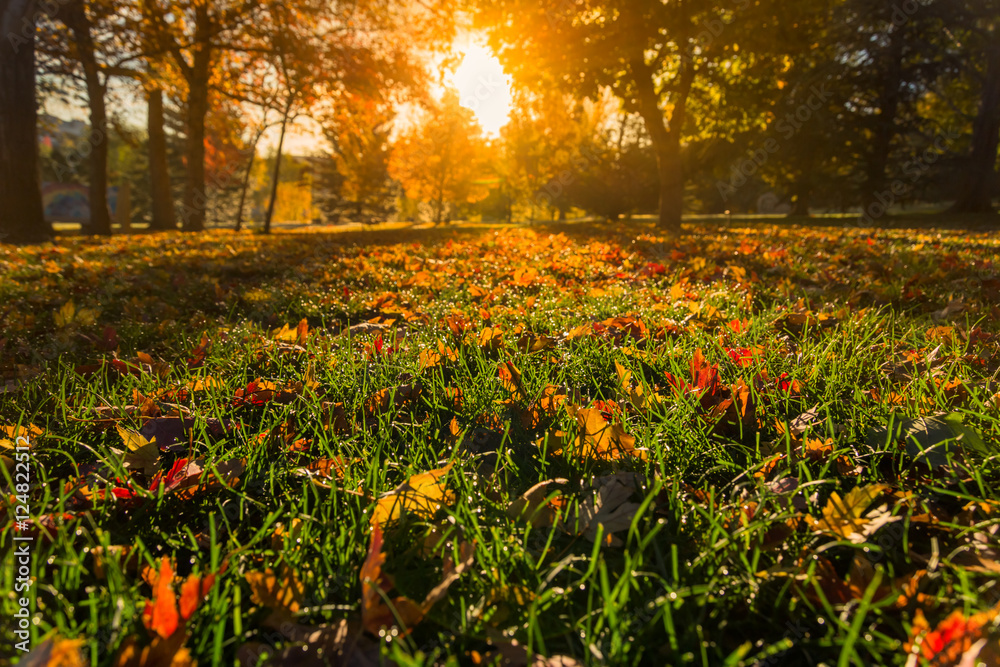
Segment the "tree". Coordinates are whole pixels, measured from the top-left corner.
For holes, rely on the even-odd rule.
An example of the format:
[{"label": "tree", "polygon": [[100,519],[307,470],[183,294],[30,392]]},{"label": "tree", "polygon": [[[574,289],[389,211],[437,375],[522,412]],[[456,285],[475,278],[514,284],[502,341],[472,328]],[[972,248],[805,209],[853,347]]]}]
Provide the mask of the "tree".
[{"label": "tree", "polygon": [[338,175],[336,179],[337,201],[327,208],[338,217],[344,213],[359,222],[383,220],[390,214],[395,193],[389,170],[391,149],[390,136],[394,115],[390,105],[376,98],[348,93],[333,108],[331,114],[320,119],[325,136],[333,147]]},{"label": "tree", "polygon": [[836,7],[829,38],[838,46],[831,62],[837,65],[831,74],[849,91],[843,106],[849,111],[843,123],[855,133],[845,148],[857,164],[861,190],[860,203],[865,211],[874,217],[901,196],[895,172],[904,162],[895,158],[907,136],[919,133],[923,120],[916,112],[918,103],[931,89],[947,57],[947,47],[944,17],[951,3],[941,0],[929,0],[925,2],[887,3],[882,0],[845,0]]},{"label": "tree", "polygon": [[[481,0],[475,4],[478,25],[489,31],[491,47],[522,85],[529,85],[541,70],[575,93],[595,97],[600,86],[609,86],[628,111],[637,111],[643,120],[657,158],[661,228],[670,234],[680,233],[685,181],[680,149],[689,123],[689,109],[697,96],[710,102],[728,79],[751,75],[751,70],[772,67],[770,59],[753,54],[767,52],[776,8],[769,3],[751,4],[750,0],[739,0],[730,6],[686,0],[666,3],[659,0],[606,0],[599,2],[536,3],[529,0]],[[714,106],[709,103],[701,107],[707,114]],[[751,44],[761,45],[757,50],[745,48]]]},{"label": "tree", "polygon": [[284,142],[288,125],[315,101],[317,91],[324,81],[326,72],[335,71],[332,63],[326,62],[322,39],[314,40],[314,35],[322,17],[320,7],[312,7],[310,11],[289,12],[282,2],[275,2],[268,5],[271,18],[265,37],[268,61],[271,66],[273,77],[277,82],[275,96],[280,115],[280,132],[271,185],[271,190],[264,220],[264,233],[270,233],[277,196]]},{"label": "tree", "polygon": [[155,42],[161,51],[169,53],[187,87],[186,106],[186,174],[181,217],[184,231],[200,231],[204,229],[207,203],[205,159],[206,118],[209,111],[209,97],[217,51],[223,49],[240,50],[242,36],[246,27],[253,23],[260,4],[254,0],[187,0],[160,5],[160,0],[144,0],[147,20]]},{"label": "tree", "polygon": [[984,213],[993,211],[992,201],[998,190],[997,160],[1000,147],[1000,4],[994,0],[975,0],[967,3],[961,15],[964,25],[956,26],[956,31],[962,37],[969,73],[980,86],[978,109],[974,119],[970,150],[964,172],[963,186],[951,210],[955,212]]},{"label": "tree", "polygon": [[150,178],[151,214],[150,228],[159,231],[172,230],[176,229],[176,222],[167,155],[167,141],[164,126],[164,93],[161,87],[155,84],[149,86],[146,91],[147,109],[147,130]]},{"label": "tree", "polygon": [[[754,176],[778,192],[789,205],[791,216],[807,216],[816,197],[827,195],[832,183],[843,188],[845,172],[842,146],[848,141],[847,101],[851,95],[841,83],[840,46],[832,37],[834,2],[830,0],[807,0],[799,5],[794,19],[781,22],[776,26],[778,38],[772,51],[779,63],[768,80],[733,82],[726,92],[728,105],[741,110],[750,122],[734,128],[729,141],[751,146],[751,150],[738,156],[729,156],[727,173],[715,184],[721,199],[719,210],[736,208],[740,198],[733,198],[736,190]],[[755,202],[761,194],[760,190],[749,193]],[[761,95],[761,88],[774,91],[775,95]]]},{"label": "tree", "polygon": [[537,213],[557,212],[563,217],[571,206],[567,189],[586,165],[596,154],[587,151],[602,143],[599,126],[605,121],[605,104],[577,100],[567,94],[555,91],[550,84],[535,91],[521,90],[517,92],[509,123],[502,131],[506,160],[509,164],[507,184],[519,207],[524,208],[529,219],[534,219]]},{"label": "tree", "polygon": [[656,194],[656,158],[640,119],[631,114],[620,113],[617,122],[579,147],[571,183],[567,186],[568,204],[608,220],[615,220],[622,216],[641,211],[653,211],[657,205]]},{"label": "tree", "polygon": [[474,203],[486,198],[490,192],[476,181],[483,171],[483,153],[485,145],[481,129],[475,121],[473,112],[461,106],[457,92],[449,90],[445,93],[441,102],[433,107],[420,124],[401,137],[395,145],[390,164],[390,172],[401,184],[409,198],[431,204],[436,224],[447,221],[463,203]]},{"label": "tree", "polygon": [[45,222],[38,172],[37,116],[35,96],[35,3],[30,0],[0,0],[0,242],[17,243],[38,243],[50,239],[51,227]]},{"label": "tree", "polygon": [[165,73],[171,69],[158,52],[156,32],[148,3],[144,2],[140,4],[142,11],[140,26],[136,30],[140,35],[147,56],[146,63],[146,75],[143,81],[143,85],[147,103],[147,128],[150,182],[151,214],[150,229],[158,231],[176,230],[177,226],[171,183],[167,147],[167,139],[165,131],[164,85]]},{"label": "tree", "polygon": [[89,193],[90,223],[87,229],[94,234],[109,236],[112,232],[107,194],[108,184],[108,117],[106,103],[108,76],[101,61],[101,50],[95,38],[95,20],[101,20],[91,13],[105,11],[109,7],[82,0],[69,0],[57,15],[70,32],[70,40],[65,40],[58,33],[54,36],[53,55],[59,56],[60,48],[71,44],[72,48],[62,54],[65,59],[73,61],[80,66],[86,91],[90,116]]}]

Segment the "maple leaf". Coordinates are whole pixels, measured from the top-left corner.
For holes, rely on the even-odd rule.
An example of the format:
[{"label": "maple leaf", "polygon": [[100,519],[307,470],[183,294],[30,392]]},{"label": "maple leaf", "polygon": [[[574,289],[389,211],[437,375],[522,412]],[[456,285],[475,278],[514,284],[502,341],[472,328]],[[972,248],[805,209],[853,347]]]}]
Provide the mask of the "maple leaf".
[{"label": "maple leaf", "polygon": [[99,311],[83,308],[77,309],[73,301],[69,300],[54,315],[55,324],[59,328],[65,328],[71,325],[88,326],[95,324]]},{"label": "maple leaf", "polygon": [[370,521],[371,525],[385,526],[397,521],[404,512],[412,513],[422,518],[431,518],[442,506],[455,502],[455,494],[446,488],[445,479],[454,464],[449,462],[445,467],[414,475],[393,490],[380,496],[377,500]]},{"label": "maple leaf", "polygon": [[[626,434],[623,428],[617,424],[609,423],[597,408],[575,408],[570,411],[575,416],[578,428],[576,437],[571,447],[571,453],[576,456],[601,460],[612,460],[630,456],[645,460],[648,451],[635,447],[635,437]],[[564,450],[560,449],[552,453],[558,456]]]},{"label": "maple leaf", "polygon": [[170,561],[167,557],[163,557],[160,564],[160,568],[153,587],[153,595],[151,601],[147,602],[143,615],[143,621],[147,629],[165,639],[170,637],[177,631],[180,624],[176,596],[173,590],[172,581],[174,574]]},{"label": "maple leaf", "polygon": [[272,338],[277,341],[291,343],[296,343],[299,345],[304,345],[307,339],[309,331],[308,319],[303,318],[295,328],[291,328],[288,324],[284,324],[280,329],[276,329],[272,334]]},{"label": "maple leaf", "polygon": [[959,666],[982,664],[995,664],[1000,654],[1000,647],[994,639],[991,645],[987,638],[992,625],[1000,613],[1000,605],[989,610],[975,613],[968,617],[960,610],[955,610],[931,629],[921,609],[916,610],[910,639],[903,648],[910,654],[917,653],[930,662],[931,667]]},{"label": "maple leaf", "polygon": [[21,425],[0,426],[0,447],[7,449],[13,449],[26,446],[30,448],[34,440],[45,433],[42,429],[32,424]]},{"label": "maple leaf", "polygon": [[819,520],[810,516],[806,517],[807,522],[814,531],[859,543],[865,542],[867,538],[884,525],[900,520],[900,517],[893,517],[888,509],[881,509],[866,515],[873,502],[889,489],[888,485],[873,484],[863,487],[856,487],[842,498],[836,491],[831,494]]},{"label": "maple leaf", "polygon": [[150,441],[139,433],[118,426],[117,430],[126,447],[126,451],[122,460],[125,468],[141,470],[146,476],[152,476],[160,468],[160,452],[154,436]]},{"label": "maple leaf", "polygon": [[285,563],[281,563],[277,571],[270,568],[263,571],[250,572],[245,575],[245,579],[250,586],[252,600],[256,603],[272,610],[278,617],[285,618],[289,617],[300,609],[305,599],[305,586],[298,578],[294,570]]},{"label": "maple leaf", "polygon": [[484,328],[478,335],[477,339],[479,347],[485,350],[500,350],[503,346],[503,334],[501,328],[494,326]]}]

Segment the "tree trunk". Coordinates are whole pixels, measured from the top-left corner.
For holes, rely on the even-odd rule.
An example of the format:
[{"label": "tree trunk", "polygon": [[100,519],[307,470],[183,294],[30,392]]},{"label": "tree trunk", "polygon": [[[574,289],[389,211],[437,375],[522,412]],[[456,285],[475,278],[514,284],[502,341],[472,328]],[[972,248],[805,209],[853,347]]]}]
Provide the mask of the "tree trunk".
[{"label": "tree trunk", "polygon": [[209,79],[211,71],[211,20],[207,3],[199,3],[195,8],[196,34],[193,61],[188,78],[186,163],[187,174],[184,191],[183,231],[204,231],[207,200],[205,168],[205,120],[208,110]]},{"label": "tree trunk", "polygon": [[277,151],[272,181],[272,185],[269,202],[264,225],[264,233],[268,234],[271,233],[273,211],[275,206],[280,173],[280,167],[284,140],[288,118],[289,107],[286,107],[286,111],[282,119],[281,129]]},{"label": "tree trunk", "polygon": [[670,235],[679,235],[681,231],[684,191],[684,179],[680,156],[679,138],[675,133],[671,132],[664,145],[657,146],[657,158],[660,187],[660,202],[659,221],[660,227]]},{"label": "tree trunk", "polygon": [[250,178],[255,158],[256,148],[256,141],[248,161],[241,187],[241,192],[235,228],[236,233],[242,230],[243,217],[247,192]]},{"label": "tree trunk", "polygon": [[[879,113],[875,120],[871,150],[867,159],[865,191],[861,203],[864,210],[874,219],[885,213],[885,201],[892,201],[896,195],[886,191],[886,172],[889,161],[892,141],[896,133],[896,121],[900,100],[900,90],[902,83],[902,64],[904,43],[902,29],[896,26],[889,35],[890,41],[887,52],[883,57],[887,58],[879,101]],[[882,210],[882,214],[876,216],[871,212],[876,204]]]},{"label": "tree trunk", "polygon": [[89,20],[87,16],[85,3],[81,0],[76,0],[67,4],[62,13],[62,19],[73,35],[78,58],[83,69],[86,83],[91,127],[89,165],[89,191],[90,225],[84,229],[92,234],[110,236],[112,232],[107,194],[108,184],[108,128],[105,95],[107,87],[102,82]]},{"label": "tree trunk", "polygon": [[810,215],[809,211],[812,187],[810,182],[808,174],[800,174],[793,185],[792,188],[793,195],[792,200],[792,208],[788,215],[790,217],[807,217]]},{"label": "tree trunk", "polygon": [[151,182],[151,206],[152,212],[151,229],[160,231],[176,229],[168,163],[166,137],[164,130],[164,115],[163,92],[160,88],[154,88],[147,93],[148,109],[147,126],[150,176]]},{"label": "tree trunk", "polygon": [[987,69],[982,91],[979,110],[973,126],[972,147],[964,188],[950,211],[957,213],[988,213],[993,211],[992,200],[997,191],[998,181],[996,167],[1000,145],[1000,47],[994,42],[987,49]]},{"label": "tree trunk", "polygon": [[242,231],[243,216],[247,192],[252,170],[256,155],[256,147],[267,126],[267,117],[265,111],[265,116],[260,127],[256,133],[253,141],[250,147],[250,155],[241,186],[241,192],[235,228],[236,233]]},{"label": "tree trunk", "polygon": [[686,69],[676,96],[673,112],[668,129],[664,113],[660,108],[652,71],[640,55],[635,58],[631,65],[638,95],[639,109],[656,154],[659,180],[659,227],[670,236],[680,235],[683,209],[684,177],[680,156],[680,134],[684,122],[687,97],[694,77],[694,70]]},{"label": "tree trunk", "polygon": [[35,7],[31,0],[4,0],[0,5],[0,242],[13,243],[40,243],[51,239],[51,226],[44,220],[39,173],[36,121],[34,47],[35,39],[33,14]]}]

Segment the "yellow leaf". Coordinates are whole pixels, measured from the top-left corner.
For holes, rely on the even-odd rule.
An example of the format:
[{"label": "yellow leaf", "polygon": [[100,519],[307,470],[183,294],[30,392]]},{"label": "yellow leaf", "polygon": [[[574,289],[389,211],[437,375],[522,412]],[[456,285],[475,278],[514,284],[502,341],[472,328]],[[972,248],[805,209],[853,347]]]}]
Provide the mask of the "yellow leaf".
[{"label": "yellow leaf", "polygon": [[123,461],[126,468],[133,468],[141,470],[147,476],[153,475],[160,466],[160,455],[155,436],[149,441],[139,433],[117,426],[118,431],[127,449]]},{"label": "yellow leaf", "polygon": [[0,447],[10,449],[14,449],[18,446],[30,446],[32,439],[43,435],[43,430],[32,424],[27,424],[20,426],[0,426],[0,434],[6,435],[6,438],[0,436]]},{"label": "yellow leaf", "polygon": [[98,311],[90,309],[82,308],[78,310],[71,299],[63,305],[54,317],[56,326],[60,328],[64,328],[72,324],[87,326],[94,324],[98,315]]},{"label": "yellow leaf", "polygon": [[88,664],[83,655],[84,641],[79,639],[70,640],[57,635],[46,640],[37,646],[20,661],[20,665],[44,665],[48,667],[83,667]]},{"label": "yellow leaf", "polygon": [[294,571],[286,564],[282,564],[277,573],[269,568],[262,572],[251,572],[246,574],[246,580],[250,586],[253,602],[280,612],[294,613],[299,610],[305,598],[305,586],[297,577]]},{"label": "yellow leaf", "polygon": [[888,485],[874,484],[862,487],[856,487],[843,497],[834,491],[830,496],[821,518],[807,517],[807,521],[814,531],[829,534],[856,542],[893,518],[888,516],[868,517],[864,516],[869,508],[876,499],[889,489]]},{"label": "yellow leaf", "polygon": [[450,463],[445,467],[411,476],[407,481],[392,491],[378,498],[370,520],[371,524],[384,526],[398,520],[403,512],[412,513],[422,518],[431,518],[441,506],[453,503],[455,499],[454,493],[446,490],[445,479],[453,464]]},{"label": "yellow leaf", "polygon": [[55,315],[55,323],[57,327],[62,328],[66,327],[73,321],[76,310],[75,305],[71,299],[65,303]]},{"label": "yellow leaf", "polygon": [[[575,413],[578,429],[572,452],[576,456],[604,460],[621,459],[627,454],[643,460],[647,451],[635,448],[635,438],[625,433],[621,426],[607,422],[599,410],[591,408],[577,408]],[[558,455],[562,450],[553,453]]]},{"label": "yellow leaf", "polygon": [[280,329],[275,329],[272,335],[272,339],[282,342],[294,343],[297,342],[299,336],[296,328],[291,328],[288,324],[284,324]]}]

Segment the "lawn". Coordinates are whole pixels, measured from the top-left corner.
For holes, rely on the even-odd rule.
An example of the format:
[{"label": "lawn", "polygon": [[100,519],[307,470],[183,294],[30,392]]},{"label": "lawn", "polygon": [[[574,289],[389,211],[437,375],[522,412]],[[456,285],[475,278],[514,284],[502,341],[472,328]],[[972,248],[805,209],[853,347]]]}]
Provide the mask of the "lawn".
[{"label": "lawn", "polygon": [[[281,664],[638,665],[957,664],[964,653],[995,664],[1000,650],[993,628],[1000,612],[1000,240],[996,234],[901,224],[888,229],[708,220],[674,243],[646,222],[374,231],[141,235],[100,241],[69,236],[50,246],[0,249],[0,419],[5,505],[0,581],[2,604],[4,649],[17,660],[19,643],[43,664],[139,665]],[[18,613],[32,618],[28,643],[16,634]],[[13,546],[28,549],[28,577]]]}]

